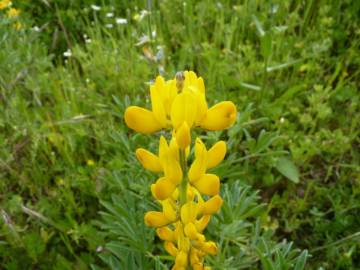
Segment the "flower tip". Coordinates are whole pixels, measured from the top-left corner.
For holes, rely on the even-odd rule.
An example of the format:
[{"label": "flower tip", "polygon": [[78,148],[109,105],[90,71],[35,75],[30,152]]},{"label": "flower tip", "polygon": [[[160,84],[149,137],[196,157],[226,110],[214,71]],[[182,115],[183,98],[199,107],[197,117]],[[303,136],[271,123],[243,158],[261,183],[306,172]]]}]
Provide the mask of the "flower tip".
[{"label": "flower tip", "polygon": [[184,150],[185,149],[190,145],[191,141],[190,129],[186,121],[185,121],[178,129],[175,133],[176,140],[179,147]]}]

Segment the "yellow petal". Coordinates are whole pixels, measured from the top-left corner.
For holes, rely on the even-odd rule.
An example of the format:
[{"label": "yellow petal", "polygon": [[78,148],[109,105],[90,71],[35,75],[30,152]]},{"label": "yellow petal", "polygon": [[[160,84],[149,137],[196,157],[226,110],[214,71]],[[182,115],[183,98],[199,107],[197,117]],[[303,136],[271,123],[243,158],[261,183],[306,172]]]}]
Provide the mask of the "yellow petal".
[{"label": "yellow petal", "polygon": [[195,118],[196,125],[199,125],[201,122],[206,116],[208,109],[207,102],[206,104],[205,94],[200,93],[196,93],[195,95],[197,104],[197,109],[196,120]]},{"label": "yellow petal", "polygon": [[195,120],[196,115],[197,111],[197,103],[196,99],[192,93],[188,92],[182,92],[176,96],[173,102],[171,112],[171,121],[174,128],[177,129],[185,120],[190,128],[191,128]]},{"label": "yellow petal", "polygon": [[174,243],[170,242],[165,242],[164,245],[166,251],[172,256],[176,257],[179,251],[178,250],[175,246]]},{"label": "yellow petal", "polygon": [[158,179],[155,184],[151,186],[152,192],[155,198],[159,200],[164,200],[168,198],[172,195],[176,188],[176,185],[165,177],[162,177]]},{"label": "yellow petal", "polygon": [[177,255],[175,259],[175,265],[179,267],[180,266],[186,267],[187,265],[187,253],[183,252],[185,251],[180,251]]},{"label": "yellow petal", "polygon": [[126,125],[130,128],[140,133],[149,134],[158,131],[162,129],[162,125],[157,121],[153,113],[153,112],[150,111],[140,107],[135,106],[131,106],[126,109],[124,116]]},{"label": "yellow petal", "polygon": [[199,254],[197,249],[193,247],[191,250],[190,255],[190,264],[192,265],[193,269],[203,269],[201,268],[196,268],[196,264],[202,265],[200,261]]},{"label": "yellow petal", "polygon": [[157,121],[164,127],[166,126],[166,114],[163,102],[162,101],[160,90],[153,86],[151,86],[150,89],[150,94],[152,107],[152,111]]},{"label": "yellow petal", "polygon": [[171,242],[176,240],[174,232],[170,228],[166,227],[161,227],[156,230],[156,232],[160,239],[164,241],[169,241]]},{"label": "yellow petal", "polygon": [[163,213],[164,215],[167,219],[172,221],[172,222],[176,220],[177,218],[176,212],[169,200],[165,200],[160,203],[162,203]]},{"label": "yellow petal", "polygon": [[205,215],[200,218],[200,219],[195,222],[195,226],[196,226],[198,232],[202,232],[205,229],[209,222],[211,217],[210,215]]},{"label": "yellow petal", "polygon": [[164,165],[163,163],[165,177],[169,180],[175,185],[178,185],[180,182],[183,176],[181,167],[178,161],[170,157],[165,161]]},{"label": "yellow petal", "polygon": [[205,129],[212,130],[221,130],[225,129],[229,127],[235,122],[236,118],[236,114],[237,114],[235,105],[232,102],[228,101],[224,101],[215,105],[208,110],[206,116],[202,121],[200,124],[201,127]]},{"label": "yellow petal", "polygon": [[222,198],[218,195],[216,195],[204,203],[202,210],[202,214],[207,215],[211,215],[217,212],[218,212],[221,207],[223,202]]},{"label": "yellow petal", "polygon": [[196,203],[191,201],[189,202],[188,202],[181,207],[181,222],[182,220],[183,224],[186,224],[190,222],[194,223],[196,219],[198,212],[198,208]]},{"label": "yellow petal", "polygon": [[202,264],[199,262],[192,264],[192,269],[195,270],[204,270],[203,264]]},{"label": "yellow petal", "polygon": [[150,227],[161,227],[171,223],[171,220],[168,219],[164,214],[165,213],[154,211],[150,211],[146,213],[144,217],[145,224]]},{"label": "yellow petal", "polygon": [[188,175],[191,184],[192,183],[196,181],[205,173],[207,164],[207,153],[204,143],[203,145],[201,141],[197,140],[197,143],[195,147],[195,159],[191,166],[189,170]]},{"label": "yellow petal", "polygon": [[140,148],[136,150],[136,156],[139,161],[145,169],[155,172],[162,172],[163,170],[159,159],[158,156],[157,156],[143,148]]},{"label": "yellow petal", "polygon": [[213,241],[209,241],[205,243],[204,243],[201,248],[202,250],[203,251],[207,253],[212,255],[216,255],[217,251],[217,247],[215,243]]},{"label": "yellow petal", "polygon": [[187,122],[183,122],[183,123],[177,130],[175,135],[177,143],[180,148],[184,150],[185,149],[189,146],[191,142],[191,138],[189,126],[188,126]]},{"label": "yellow petal", "polygon": [[197,190],[203,194],[210,196],[211,196],[215,195],[219,193],[220,185],[220,181],[218,176],[214,174],[203,174],[199,179],[192,183],[196,188]]},{"label": "yellow petal", "polygon": [[212,168],[216,166],[224,159],[226,152],[226,144],[224,141],[220,141],[213,145],[213,147],[208,150],[207,157],[207,169]]},{"label": "yellow petal", "polygon": [[192,240],[196,240],[198,237],[198,233],[194,224],[190,222],[191,223],[186,224],[185,228],[184,226],[184,231],[185,235],[191,239]]},{"label": "yellow petal", "polygon": [[172,140],[171,138],[169,147],[171,158],[175,159],[175,160],[179,161],[179,146],[175,137],[172,137]]}]

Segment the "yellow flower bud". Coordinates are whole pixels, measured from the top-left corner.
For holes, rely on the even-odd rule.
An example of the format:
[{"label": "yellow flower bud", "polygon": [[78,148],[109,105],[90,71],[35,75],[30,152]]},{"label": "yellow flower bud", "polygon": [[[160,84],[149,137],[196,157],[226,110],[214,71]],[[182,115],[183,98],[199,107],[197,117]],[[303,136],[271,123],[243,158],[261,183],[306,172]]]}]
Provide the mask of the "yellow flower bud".
[{"label": "yellow flower bud", "polygon": [[184,227],[184,232],[186,236],[190,238],[192,240],[196,240],[198,237],[198,233],[194,224],[190,222],[191,223],[186,224],[185,229]]},{"label": "yellow flower bud", "polygon": [[162,177],[158,179],[155,184],[151,185],[151,190],[154,197],[159,200],[164,200],[168,198],[172,195],[176,188],[176,185],[165,177]]},{"label": "yellow flower bud", "polygon": [[228,101],[224,101],[215,105],[208,110],[205,118],[201,121],[200,126],[205,129],[212,130],[221,130],[225,129],[229,127],[235,122],[237,113],[235,105],[232,102]]},{"label": "yellow flower bud", "polygon": [[204,203],[202,211],[202,214],[207,215],[211,215],[217,212],[221,207],[223,202],[222,198],[218,195],[216,195]]},{"label": "yellow flower bud", "polygon": [[146,213],[144,217],[145,224],[150,227],[161,227],[166,225],[173,221],[171,220],[170,220],[163,214],[165,213],[154,211],[150,211]]},{"label": "yellow flower bud", "polygon": [[177,255],[175,259],[175,265],[177,266],[181,266],[186,267],[187,265],[187,253],[185,253],[185,252],[181,250]]},{"label": "yellow flower bud", "polygon": [[207,253],[212,255],[216,255],[217,251],[217,247],[215,243],[213,241],[209,241],[202,244],[204,245],[201,246],[201,250]]},{"label": "yellow flower bud", "polygon": [[176,240],[174,232],[170,228],[166,227],[161,227],[156,230],[156,232],[160,239],[171,242]]},{"label": "yellow flower bud", "polygon": [[195,153],[196,153],[196,157],[189,170],[188,175],[191,184],[192,183],[196,181],[205,173],[207,164],[207,152],[205,147],[206,146],[197,142],[197,144],[198,148]]},{"label": "yellow flower bud", "polygon": [[196,203],[192,201],[191,201],[189,202],[188,202],[181,207],[181,222],[182,220],[183,224],[186,224],[190,222],[194,223],[198,213],[198,208]]},{"label": "yellow flower bud", "polygon": [[153,113],[153,112],[150,111],[140,107],[135,106],[131,106],[126,109],[124,116],[125,122],[128,127],[140,133],[149,134],[158,131],[162,128],[162,126],[156,119]]},{"label": "yellow flower bud", "polygon": [[224,141],[220,141],[213,145],[213,147],[208,150],[207,157],[207,170],[216,166],[224,159],[226,152],[226,144]]},{"label": "yellow flower bud", "polygon": [[195,223],[196,228],[198,232],[202,232],[205,229],[209,222],[211,217],[210,215],[206,215],[202,216],[199,220],[198,219]]},{"label": "yellow flower bud", "polygon": [[136,151],[136,156],[137,158],[144,168],[153,172],[162,172],[163,170],[159,159],[158,156],[157,156],[150,152],[142,148],[138,148]]},{"label": "yellow flower bud", "polygon": [[184,150],[185,149],[189,146],[191,142],[191,138],[190,131],[188,124],[185,122],[183,122],[183,123],[178,129],[175,134],[176,140],[179,147],[179,148]]},{"label": "yellow flower bud", "polygon": [[165,200],[161,202],[163,209],[163,213],[165,217],[169,220],[173,221],[172,222],[176,220],[177,218],[176,212],[173,207],[169,200]]},{"label": "yellow flower bud", "polygon": [[171,256],[176,257],[179,251],[178,250],[175,246],[174,243],[170,242],[165,242],[164,245],[165,250],[171,255]]},{"label": "yellow flower bud", "polygon": [[217,175],[213,174],[203,174],[200,178],[200,179],[192,183],[198,190],[200,192],[203,194],[210,196],[212,196],[218,194],[220,189],[220,181]]}]

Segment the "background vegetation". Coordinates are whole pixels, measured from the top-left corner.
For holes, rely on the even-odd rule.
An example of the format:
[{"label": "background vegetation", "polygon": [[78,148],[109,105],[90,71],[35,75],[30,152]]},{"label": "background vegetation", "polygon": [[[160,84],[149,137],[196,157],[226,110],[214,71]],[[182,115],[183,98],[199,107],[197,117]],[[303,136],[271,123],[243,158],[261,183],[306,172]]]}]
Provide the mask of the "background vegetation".
[{"label": "background vegetation", "polygon": [[[220,138],[228,139],[229,153],[226,161],[216,171],[223,179],[225,204],[221,212],[212,222],[207,231],[208,237],[219,242],[221,253],[206,262],[216,269],[303,269],[306,259],[306,269],[360,269],[360,183],[359,126],[360,2],[348,0],[320,1],[232,1],[228,0],[218,1],[118,1],[14,0],[12,6],[22,11],[18,17],[8,18],[4,9],[0,12],[0,269],[167,269],[170,262],[153,231],[143,226],[143,214],[147,209],[156,207],[149,194],[149,184],[155,177],[140,167],[133,153],[137,147],[156,148],[156,138],[132,133],[123,123],[123,110],[130,104],[148,105],[148,85],[159,73],[170,79],[178,70],[193,69],[206,80],[208,103],[229,98],[237,104],[239,115],[236,125],[228,131],[201,135],[209,144]],[[20,30],[13,26],[17,21],[21,23]]]}]

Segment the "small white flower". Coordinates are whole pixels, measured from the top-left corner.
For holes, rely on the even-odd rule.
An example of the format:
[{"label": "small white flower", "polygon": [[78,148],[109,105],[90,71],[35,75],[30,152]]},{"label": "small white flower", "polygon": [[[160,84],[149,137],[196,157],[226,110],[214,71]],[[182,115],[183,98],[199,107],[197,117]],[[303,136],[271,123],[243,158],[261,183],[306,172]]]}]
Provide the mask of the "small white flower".
[{"label": "small white flower", "polygon": [[108,28],[113,28],[113,24],[106,24],[105,27]]},{"label": "small white flower", "polygon": [[85,39],[85,43],[89,44],[90,43],[93,41],[90,39]]},{"label": "small white flower", "polygon": [[70,49],[69,49],[63,53],[64,57],[68,57],[67,58],[72,56],[72,53]]},{"label": "small white flower", "polygon": [[92,6],[91,4],[91,8],[95,11],[99,11],[101,8],[101,7],[93,4]]},{"label": "small white flower", "polygon": [[156,31],[155,30],[153,31],[152,32],[151,34],[154,39],[156,36]]},{"label": "small white flower", "polygon": [[108,13],[107,12],[106,17],[111,18],[114,16],[114,13]]},{"label": "small white flower", "polygon": [[280,118],[280,123],[284,123],[285,122],[285,118],[283,117]]},{"label": "small white flower", "polygon": [[38,26],[34,26],[33,29],[35,32],[40,32],[41,30]]},{"label": "small white flower", "polygon": [[123,18],[116,18],[116,24],[127,24],[127,19]]}]

